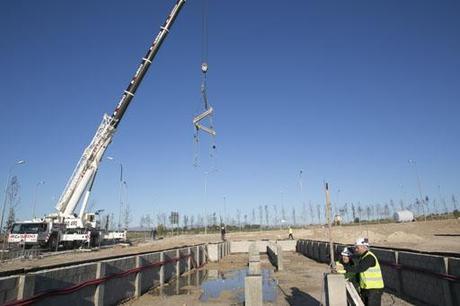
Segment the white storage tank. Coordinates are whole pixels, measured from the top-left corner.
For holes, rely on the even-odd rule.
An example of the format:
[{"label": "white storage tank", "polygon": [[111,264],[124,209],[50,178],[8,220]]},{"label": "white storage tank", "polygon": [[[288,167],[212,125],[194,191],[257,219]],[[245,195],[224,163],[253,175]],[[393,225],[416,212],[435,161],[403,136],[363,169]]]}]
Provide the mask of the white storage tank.
[{"label": "white storage tank", "polygon": [[397,222],[411,222],[415,220],[414,215],[411,211],[407,210],[401,210],[403,211],[398,211],[394,213],[394,220]]}]

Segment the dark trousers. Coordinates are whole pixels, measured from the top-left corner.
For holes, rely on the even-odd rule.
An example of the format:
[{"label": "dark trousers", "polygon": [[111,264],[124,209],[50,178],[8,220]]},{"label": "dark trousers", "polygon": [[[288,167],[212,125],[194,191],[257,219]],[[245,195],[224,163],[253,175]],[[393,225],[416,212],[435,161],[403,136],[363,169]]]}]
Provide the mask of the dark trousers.
[{"label": "dark trousers", "polygon": [[289,234],[289,239],[293,240],[294,239],[292,234]]},{"label": "dark trousers", "polygon": [[381,298],[383,293],[383,289],[361,289],[361,293],[360,294],[365,305],[368,306],[381,306]]}]

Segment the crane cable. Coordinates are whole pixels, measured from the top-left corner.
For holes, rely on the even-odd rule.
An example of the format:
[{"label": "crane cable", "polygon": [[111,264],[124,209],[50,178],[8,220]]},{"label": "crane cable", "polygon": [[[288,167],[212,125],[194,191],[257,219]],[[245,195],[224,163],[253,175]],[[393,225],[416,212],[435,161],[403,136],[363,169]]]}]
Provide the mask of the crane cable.
[{"label": "crane cable", "polygon": [[[212,106],[209,104],[207,96],[207,82],[208,60],[208,15],[207,11],[208,7],[208,3],[207,0],[203,0],[202,13],[202,47],[201,62],[201,85],[200,90],[203,102],[204,112],[194,117],[193,122],[195,128],[194,139],[195,147],[194,166],[197,167],[199,160],[199,131],[201,130],[211,135],[212,137],[212,146],[209,153],[211,158],[215,157],[214,156],[214,151],[216,148],[215,142],[215,138],[216,133],[213,126],[213,119],[212,121],[213,110]],[[199,122],[207,118],[209,121],[209,127],[200,124]]]}]

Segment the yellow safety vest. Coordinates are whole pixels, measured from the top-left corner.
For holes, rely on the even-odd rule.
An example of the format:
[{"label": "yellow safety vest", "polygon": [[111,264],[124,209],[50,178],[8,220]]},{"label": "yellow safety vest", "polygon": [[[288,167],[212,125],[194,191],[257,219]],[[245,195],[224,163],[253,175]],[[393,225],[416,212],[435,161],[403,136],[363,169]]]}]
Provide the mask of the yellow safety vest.
[{"label": "yellow safety vest", "polygon": [[366,255],[363,258],[367,256],[373,256],[376,262],[375,266],[369,268],[365,271],[360,273],[359,275],[360,281],[360,288],[365,289],[380,289],[384,288],[384,284],[382,275],[379,263],[376,256],[371,252],[369,250]]}]

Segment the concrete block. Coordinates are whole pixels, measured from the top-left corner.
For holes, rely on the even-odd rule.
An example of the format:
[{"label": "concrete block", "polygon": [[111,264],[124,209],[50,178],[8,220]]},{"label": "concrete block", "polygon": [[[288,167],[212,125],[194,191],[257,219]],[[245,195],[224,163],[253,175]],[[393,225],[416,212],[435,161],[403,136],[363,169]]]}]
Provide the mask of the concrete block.
[{"label": "concrete block", "polygon": [[281,245],[277,245],[277,256],[276,254],[277,260],[276,259],[277,265],[277,270],[280,271],[284,270],[283,250],[283,249]]},{"label": "concrete block", "polygon": [[258,262],[249,262],[248,274],[251,275],[261,275],[261,263],[260,261]]},{"label": "concrete block", "polygon": [[260,260],[260,255],[258,254],[251,254],[253,255],[249,255],[249,262],[259,262]]},{"label": "concrete block", "polygon": [[245,306],[262,306],[263,304],[262,285],[262,276],[249,275],[251,276],[245,276],[245,283],[244,287],[245,297]]},{"label": "concrete block", "polygon": [[297,240],[278,240],[277,239],[276,244],[281,245],[284,251],[295,252],[296,250],[296,248]]},{"label": "concrete block", "polygon": [[18,291],[21,290],[28,289],[25,285],[25,276],[10,276],[8,277],[4,277],[0,278],[0,304],[4,304],[7,302],[15,300],[18,295]]},{"label": "concrete block", "polygon": [[218,262],[219,260],[219,254],[218,252],[219,248],[219,244],[215,243],[210,243],[212,244],[207,244],[207,251],[209,259],[212,262]]},{"label": "concrete block", "polygon": [[343,274],[325,274],[325,296],[326,306],[347,306],[347,297],[346,293],[345,280]]}]

